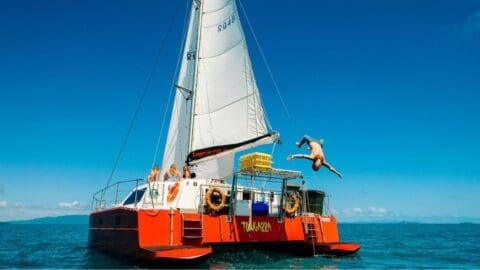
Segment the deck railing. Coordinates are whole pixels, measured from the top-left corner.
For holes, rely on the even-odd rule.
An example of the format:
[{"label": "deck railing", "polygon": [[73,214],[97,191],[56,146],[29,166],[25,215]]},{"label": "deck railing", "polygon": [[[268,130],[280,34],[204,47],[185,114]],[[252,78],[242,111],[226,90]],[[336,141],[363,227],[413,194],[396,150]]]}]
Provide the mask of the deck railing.
[{"label": "deck railing", "polygon": [[[134,190],[137,190],[139,185],[145,180],[143,179],[134,179],[130,180],[119,181],[115,183],[109,185],[103,188],[95,193],[92,198],[92,210],[99,210],[115,206],[122,202],[125,198],[127,194]],[[135,203],[137,200],[135,197]],[[137,192],[135,192],[136,197]]]}]

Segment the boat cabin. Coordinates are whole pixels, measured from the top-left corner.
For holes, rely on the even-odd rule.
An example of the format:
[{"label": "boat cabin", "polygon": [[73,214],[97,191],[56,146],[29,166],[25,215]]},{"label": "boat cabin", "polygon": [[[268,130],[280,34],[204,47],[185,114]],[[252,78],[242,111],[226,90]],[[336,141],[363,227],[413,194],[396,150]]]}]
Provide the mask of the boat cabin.
[{"label": "boat cabin", "polygon": [[[291,183],[296,182],[304,183],[302,173],[295,171],[273,169],[266,171],[259,171],[248,169],[242,169],[233,175],[230,183],[224,180],[214,179],[184,179],[177,182],[158,181],[146,182],[142,179],[138,179],[127,181],[121,181],[107,187],[94,194],[92,204],[94,210],[116,207],[122,207],[135,209],[162,210],[174,209],[184,213],[223,214],[242,216],[277,216],[280,220],[284,214],[293,216],[308,212],[320,214],[324,213],[324,201],[325,195],[322,191],[304,190],[301,185]],[[125,194],[129,187],[129,191]]]}]

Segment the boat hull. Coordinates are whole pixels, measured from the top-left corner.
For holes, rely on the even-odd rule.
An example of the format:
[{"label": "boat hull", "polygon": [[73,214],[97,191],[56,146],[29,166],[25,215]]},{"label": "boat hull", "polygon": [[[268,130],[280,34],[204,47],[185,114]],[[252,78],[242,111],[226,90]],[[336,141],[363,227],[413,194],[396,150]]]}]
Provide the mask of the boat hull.
[{"label": "boat hull", "polygon": [[311,256],[317,254],[325,254],[342,255],[354,253],[361,247],[356,243],[341,243],[338,236],[336,220],[332,215],[327,217],[316,214],[299,217],[284,217],[280,219],[271,216],[255,217],[250,220],[248,216],[213,215],[193,213],[182,213],[177,210],[147,210],[118,207],[95,212],[90,215],[89,246],[121,258],[136,262],[146,266],[157,267],[187,266],[202,262],[209,258],[212,252],[219,250],[236,250],[241,247],[265,248],[278,250],[305,256]]}]

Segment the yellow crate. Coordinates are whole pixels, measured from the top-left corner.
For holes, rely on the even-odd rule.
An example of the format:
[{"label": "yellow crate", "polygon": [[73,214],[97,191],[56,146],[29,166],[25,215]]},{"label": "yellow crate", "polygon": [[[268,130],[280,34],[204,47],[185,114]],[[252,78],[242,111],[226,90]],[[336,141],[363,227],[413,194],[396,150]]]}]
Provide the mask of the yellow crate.
[{"label": "yellow crate", "polygon": [[256,152],[250,154],[244,155],[240,157],[240,168],[241,170],[248,169],[254,169],[258,171],[268,171],[272,169],[272,160],[271,155],[263,153]]}]

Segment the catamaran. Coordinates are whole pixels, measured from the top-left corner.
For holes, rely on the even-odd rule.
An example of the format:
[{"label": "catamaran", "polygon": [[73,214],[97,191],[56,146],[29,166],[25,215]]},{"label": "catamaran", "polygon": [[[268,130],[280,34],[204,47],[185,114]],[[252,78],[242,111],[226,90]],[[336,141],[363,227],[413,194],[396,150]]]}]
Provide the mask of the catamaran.
[{"label": "catamaran", "polygon": [[[273,168],[271,155],[255,152],[242,156],[235,172],[235,153],[248,150],[261,145],[276,143],[280,135],[269,126],[256,83],[244,33],[241,24],[235,0],[193,0],[191,6],[181,63],[176,84],[175,97],[163,157],[160,176],[166,172],[171,164],[179,165],[188,164],[196,177],[175,182],[135,180],[117,182],[106,187],[94,194],[89,225],[89,243],[90,247],[156,267],[171,263],[190,264],[205,260],[216,250],[233,250],[240,247],[273,248],[308,256],[323,253],[340,255],[354,253],[361,247],[355,243],[341,243],[338,232],[336,218],[325,211],[326,197],[322,191],[305,189],[305,181],[302,172]],[[121,198],[122,191],[127,184],[132,188]]]}]

